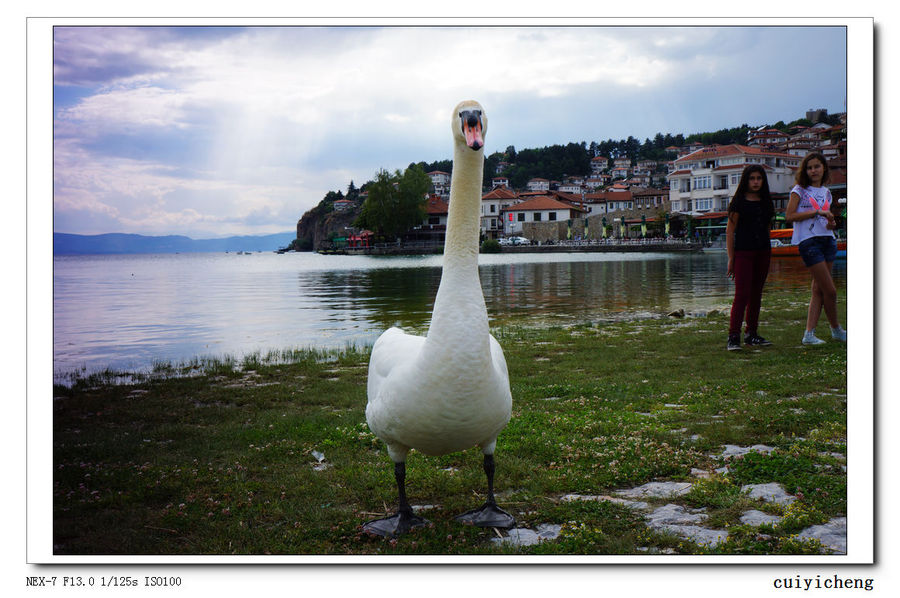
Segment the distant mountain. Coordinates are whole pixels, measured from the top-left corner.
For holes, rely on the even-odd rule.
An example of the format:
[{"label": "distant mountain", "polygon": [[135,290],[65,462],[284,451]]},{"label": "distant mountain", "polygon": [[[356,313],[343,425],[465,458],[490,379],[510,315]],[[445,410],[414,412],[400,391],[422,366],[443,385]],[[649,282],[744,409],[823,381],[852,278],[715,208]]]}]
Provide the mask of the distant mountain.
[{"label": "distant mountain", "polygon": [[95,235],[83,235],[63,233],[54,233],[54,255],[97,254],[175,253],[181,252],[272,251],[288,246],[296,237],[296,232],[286,232],[267,235],[253,236],[237,236],[218,239],[195,240],[185,236],[148,236],[133,234],[114,233]]}]

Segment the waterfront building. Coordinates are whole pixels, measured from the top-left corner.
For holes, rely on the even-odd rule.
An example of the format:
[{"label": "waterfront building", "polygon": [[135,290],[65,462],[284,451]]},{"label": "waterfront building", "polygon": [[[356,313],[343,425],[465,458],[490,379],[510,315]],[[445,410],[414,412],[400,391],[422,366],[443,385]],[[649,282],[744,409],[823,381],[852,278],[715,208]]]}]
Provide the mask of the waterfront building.
[{"label": "waterfront building", "polygon": [[445,229],[446,227],[449,209],[449,203],[438,195],[430,195],[426,200],[426,215],[423,224],[423,228],[432,229]]},{"label": "waterfront building", "polygon": [[743,168],[750,164],[762,165],[767,174],[770,191],[774,194],[787,193],[793,185],[793,174],[802,159],[792,154],[763,148],[733,144],[721,146],[716,145],[700,149],[676,160],[675,170],[668,175],[669,191],[672,212],[689,213],[702,213],[725,210],[734,194]]},{"label": "waterfront building", "polygon": [[518,196],[515,192],[504,186],[505,187],[497,187],[482,196],[481,221],[480,227],[482,232],[486,238],[497,238],[503,230],[502,214],[503,210],[520,201]]},{"label": "waterfront building", "polygon": [[510,206],[503,211],[503,230],[506,235],[515,235],[520,234],[524,223],[555,222],[583,217],[585,211],[569,203],[547,196],[540,196]]}]

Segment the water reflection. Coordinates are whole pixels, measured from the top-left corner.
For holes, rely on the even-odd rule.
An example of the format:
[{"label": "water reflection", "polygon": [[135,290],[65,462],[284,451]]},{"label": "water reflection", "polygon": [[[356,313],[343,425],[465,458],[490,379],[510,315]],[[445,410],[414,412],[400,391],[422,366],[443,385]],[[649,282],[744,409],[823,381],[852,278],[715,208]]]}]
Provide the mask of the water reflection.
[{"label": "water reflection", "polygon": [[[59,257],[54,259],[54,371],[65,372],[84,367],[91,371],[105,367],[145,369],[155,361],[184,361],[200,355],[243,355],[250,352],[282,348],[370,343],[386,328],[396,325],[421,331],[427,326],[440,278],[440,256],[392,259],[326,257],[310,254],[236,256],[219,254],[187,254],[156,256],[101,256]],[[595,321],[661,315],[677,308],[698,312],[730,305],[733,283],[725,277],[726,255],[618,254],[483,256],[480,275],[491,322],[526,324],[551,321]],[[809,286],[811,279],[799,259],[773,259],[766,292]],[[846,262],[835,263],[835,277],[840,286],[846,282]]]}]

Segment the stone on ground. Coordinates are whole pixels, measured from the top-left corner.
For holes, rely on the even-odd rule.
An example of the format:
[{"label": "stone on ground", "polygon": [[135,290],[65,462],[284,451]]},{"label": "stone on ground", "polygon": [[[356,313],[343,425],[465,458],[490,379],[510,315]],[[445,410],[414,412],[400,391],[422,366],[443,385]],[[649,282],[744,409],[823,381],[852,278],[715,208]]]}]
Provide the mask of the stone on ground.
[{"label": "stone on ground", "polygon": [[536,544],[542,541],[555,539],[560,533],[561,529],[561,525],[553,524],[539,524],[535,530],[524,528],[515,528],[509,529],[504,537],[492,538],[492,542],[517,546],[528,546]]},{"label": "stone on ground", "polygon": [[751,499],[760,499],[767,502],[785,505],[789,504],[795,501],[796,497],[786,493],[781,485],[775,482],[764,484],[752,484],[742,486],[741,491],[747,493]]},{"label": "stone on ground", "polygon": [[846,528],[847,520],[845,516],[832,519],[826,524],[812,526],[801,531],[797,536],[802,539],[817,539],[826,547],[830,549],[837,554],[846,554]]},{"label": "stone on ground", "polygon": [[758,526],[764,524],[778,524],[783,518],[779,516],[769,514],[756,510],[750,510],[743,513],[740,519],[740,522],[747,525]]},{"label": "stone on ground", "polygon": [[631,498],[645,498],[649,497],[656,498],[668,498],[672,496],[680,496],[686,494],[690,491],[692,484],[688,482],[650,482],[640,486],[625,490],[617,490],[615,494]]}]

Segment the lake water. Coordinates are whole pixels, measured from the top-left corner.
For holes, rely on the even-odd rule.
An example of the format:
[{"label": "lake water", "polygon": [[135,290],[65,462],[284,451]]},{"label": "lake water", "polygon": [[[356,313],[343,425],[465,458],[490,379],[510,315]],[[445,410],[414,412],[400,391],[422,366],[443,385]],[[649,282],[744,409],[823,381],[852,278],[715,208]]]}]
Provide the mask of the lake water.
[{"label": "lake water", "polygon": [[[53,287],[54,377],[78,370],[96,371],[104,369],[147,370],[156,362],[184,362],[196,357],[229,355],[239,358],[250,353],[281,349],[371,344],[383,330],[393,325],[425,331],[440,277],[441,256],[401,257],[325,256],[312,253],[256,254],[191,253],[154,255],[58,256],[54,257]],[[725,253],[570,253],[566,254],[497,254],[480,256],[480,276],[492,325],[594,322],[640,317],[658,317],[676,309],[697,312],[729,308],[734,284],[725,277]],[[773,259],[766,292],[777,292],[778,288],[809,287],[809,276],[799,259]],[[837,261],[834,268],[837,284],[846,284],[846,261]]]}]

